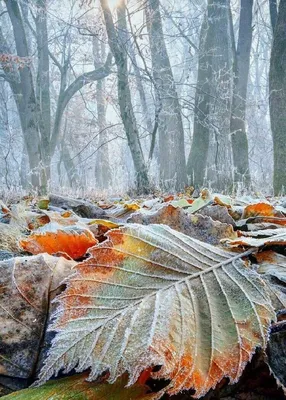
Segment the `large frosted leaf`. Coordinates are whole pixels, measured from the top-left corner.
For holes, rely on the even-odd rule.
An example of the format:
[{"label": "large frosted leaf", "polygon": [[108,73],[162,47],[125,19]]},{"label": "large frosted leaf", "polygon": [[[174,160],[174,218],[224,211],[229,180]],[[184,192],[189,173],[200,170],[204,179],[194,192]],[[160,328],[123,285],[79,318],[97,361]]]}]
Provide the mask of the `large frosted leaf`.
[{"label": "large frosted leaf", "polygon": [[131,224],[120,229],[108,232],[109,240],[89,250],[92,257],[76,266],[76,274],[69,281],[67,290],[60,297],[60,303],[53,329],[58,331],[51,350],[39,378],[42,383],[63,368],[67,372],[76,367],[79,372],[91,367],[89,379],[93,380],[102,372],[109,369],[111,382],[127,370],[129,374],[129,383],[134,383],[142,370],[152,366],[162,366],[154,377],[170,379],[170,384],[166,390],[171,394],[184,389],[195,388],[197,398],[204,394],[225,376],[229,377],[231,382],[236,382],[257,346],[265,347],[270,323],[276,316],[269,299],[265,282],[240,259],[241,255],[227,252],[189,237],[163,225],[152,225],[146,226]]}]

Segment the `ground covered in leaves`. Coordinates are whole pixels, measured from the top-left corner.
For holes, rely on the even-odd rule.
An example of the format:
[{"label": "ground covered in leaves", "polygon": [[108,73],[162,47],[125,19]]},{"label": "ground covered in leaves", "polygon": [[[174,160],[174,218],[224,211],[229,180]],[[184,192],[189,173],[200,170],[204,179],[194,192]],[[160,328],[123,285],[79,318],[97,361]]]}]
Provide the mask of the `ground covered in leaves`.
[{"label": "ground covered in leaves", "polygon": [[211,193],[205,189],[196,197],[189,191],[177,195],[151,196],[137,199],[119,198],[84,200],[51,195],[47,198],[27,197],[11,204],[0,203],[0,396],[9,399],[161,399],[219,398],[230,399],[285,399],[286,368],[286,198],[262,198],[258,196],[234,197]]}]

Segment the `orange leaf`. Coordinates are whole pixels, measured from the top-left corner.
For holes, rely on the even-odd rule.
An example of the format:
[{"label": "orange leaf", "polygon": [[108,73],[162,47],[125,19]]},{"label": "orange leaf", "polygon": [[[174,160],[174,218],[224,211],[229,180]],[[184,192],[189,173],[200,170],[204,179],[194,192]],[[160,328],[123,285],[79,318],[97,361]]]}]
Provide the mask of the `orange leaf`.
[{"label": "orange leaf", "polygon": [[20,240],[20,245],[22,249],[31,253],[34,254],[44,253],[53,254],[58,252],[65,253],[73,259],[79,259],[86,253],[87,249],[93,246],[98,242],[90,230],[74,226],[62,227],[56,224],[47,224],[44,228],[34,232],[26,239]]},{"label": "orange leaf", "polygon": [[243,219],[251,217],[260,216],[274,216],[275,214],[275,208],[271,205],[267,203],[258,203],[256,204],[251,204],[245,207],[247,208],[244,209],[243,218],[242,216]]},{"label": "orange leaf", "polygon": [[174,200],[174,196],[172,195],[170,195],[164,198],[164,202],[174,201],[172,200]]}]

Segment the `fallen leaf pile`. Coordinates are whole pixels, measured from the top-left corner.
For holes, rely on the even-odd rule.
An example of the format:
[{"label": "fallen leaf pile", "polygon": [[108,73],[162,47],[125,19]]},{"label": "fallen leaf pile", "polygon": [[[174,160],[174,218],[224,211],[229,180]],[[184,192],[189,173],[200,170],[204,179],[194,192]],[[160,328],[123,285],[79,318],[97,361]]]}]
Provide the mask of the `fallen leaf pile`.
[{"label": "fallen leaf pile", "polygon": [[[237,198],[211,193],[205,188],[197,199],[190,196],[191,191],[179,194],[135,199],[99,199],[94,202],[52,195],[48,198],[26,198],[14,205],[0,204],[0,314],[0,396],[33,384],[37,387],[9,394],[6,399],[82,399],[151,399],[168,398],[189,390],[193,397],[200,398],[220,385],[237,383],[258,347],[267,358],[269,367],[280,387],[285,388],[286,370],[279,366],[286,363],[285,352],[277,358],[278,346],[285,344],[286,330],[286,200],[281,198]],[[57,374],[72,376],[44,383]]]}]

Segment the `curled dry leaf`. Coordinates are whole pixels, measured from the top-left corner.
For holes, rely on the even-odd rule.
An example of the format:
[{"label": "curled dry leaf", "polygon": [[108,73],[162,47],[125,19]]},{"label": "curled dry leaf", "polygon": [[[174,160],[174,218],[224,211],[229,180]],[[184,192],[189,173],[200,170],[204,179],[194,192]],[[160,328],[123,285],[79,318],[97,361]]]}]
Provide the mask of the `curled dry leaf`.
[{"label": "curled dry leaf", "polygon": [[258,238],[248,237],[242,236],[237,239],[232,240],[230,239],[223,239],[220,241],[226,245],[226,246],[235,248],[236,247],[242,246],[247,247],[255,247],[259,248],[259,247],[275,245],[285,245],[286,243],[286,230],[284,230],[284,232],[277,235],[274,235],[270,237],[264,238]]},{"label": "curled dry leaf", "polygon": [[27,378],[31,376],[37,359],[41,337],[43,332],[48,306],[49,294],[56,289],[62,280],[70,274],[71,269],[75,262],[42,254],[42,255],[30,257],[19,257],[0,262],[0,374],[6,376],[22,378]]},{"label": "curled dry leaf", "polygon": [[105,383],[86,382],[87,374],[78,375],[51,381],[47,383],[39,388],[32,388],[13,393],[7,396],[3,397],[3,400],[71,400],[69,399],[78,400],[155,400],[159,398],[159,395],[155,393],[148,394],[149,388],[142,384],[136,384],[131,387],[126,387],[127,381],[127,377],[126,375],[120,378],[112,385]]},{"label": "curled dry leaf", "polygon": [[261,216],[269,217],[280,216],[280,213],[277,213],[274,206],[268,203],[266,203],[260,202],[262,203],[251,204],[245,207],[242,218],[245,219],[252,217]]},{"label": "curled dry leaf", "polygon": [[126,203],[122,204],[117,204],[107,210],[106,211],[107,217],[119,222],[125,222],[132,214],[140,209],[140,206],[136,203]]},{"label": "curled dry leaf", "polygon": [[91,249],[91,257],[76,267],[76,274],[69,279],[67,290],[59,298],[59,307],[55,315],[56,319],[52,327],[57,333],[48,357],[40,374],[38,384],[44,382],[63,368],[66,373],[75,368],[78,372],[91,368],[89,378],[94,381],[103,371],[110,370],[109,382],[113,382],[127,370],[130,384],[135,383],[142,371],[153,366],[161,366],[158,372],[153,372],[151,377],[169,379],[171,384],[164,390],[171,395],[184,389],[195,388],[195,397],[200,397],[225,377],[229,377],[231,384],[238,380],[246,364],[251,358],[257,346],[265,348],[271,320],[275,320],[275,314],[265,284],[256,272],[252,271],[241,258],[250,253],[234,254],[191,238],[164,225],[144,225],[131,224],[109,232],[107,241]]},{"label": "curled dry leaf", "polygon": [[49,222],[54,223],[56,223],[63,226],[69,226],[77,224],[79,217],[75,215],[72,211],[64,211],[60,212],[56,211],[43,211],[45,215],[49,218]]},{"label": "curled dry leaf", "polygon": [[28,237],[25,239],[20,240],[20,245],[22,249],[33,254],[45,253],[52,254],[59,253],[63,254],[65,253],[70,257],[74,259],[78,259],[85,255],[87,249],[98,242],[90,230],[79,226],[70,226],[64,227],[57,224],[48,224],[34,232]]},{"label": "curled dry leaf", "polygon": [[35,230],[49,223],[50,221],[49,217],[47,215],[43,214],[34,213],[30,212],[32,213],[27,213],[26,217],[27,227],[30,230]]},{"label": "curled dry leaf", "polygon": [[106,215],[105,211],[89,201],[60,196],[58,195],[50,194],[49,196],[50,204],[53,206],[59,207],[66,210],[71,210],[81,217],[86,218],[104,218]]},{"label": "curled dry leaf", "polygon": [[105,240],[105,235],[110,229],[114,229],[119,227],[121,224],[106,220],[105,220],[96,219],[86,223],[86,224],[88,228],[99,241],[101,241]]},{"label": "curled dry leaf", "polygon": [[234,220],[229,213],[227,207],[219,205],[212,205],[206,207],[201,210],[200,211],[201,216],[202,215],[211,217],[214,221],[219,221],[219,222],[235,226],[236,224]]},{"label": "curled dry leaf", "polygon": [[194,200],[194,201],[191,206],[185,210],[191,214],[194,213],[213,203],[213,198],[212,194],[207,190],[209,189],[203,189],[201,192],[200,197]]},{"label": "curled dry leaf", "polygon": [[146,225],[153,224],[164,224],[176,230],[194,238],[214,245],[218,244],[222,238],[236,238],[237,236],[231,225],[226,224],[215,221],[212,218],[198,214],[192,215],[181,209],[169,204],[163,206],[156,212],[134,213],[128,222],[138,223]]},{"label": "curled dry leaf", "polygon": [[257,224],[264,224],[265,227],[265,224],[274,224],[277,226],[285,226],[286,224],[286,217],[281,218],[275,217],[266,217],[256,216],[258,217],[253,217],[246,219],[242,219],[236,222],[238,227],[242,226],[247,225],[247,226]]},{"label": "curled dry leaf", "polygon": [[269,229],[255,230],[255,229],[252,231],[238,231],[238,236],[257,237],[269,237],[277,235],[286,234],[286,229],[284,228],[275,228],[273,229]]},{"label": "curled dry leaf", "polygon": [[271,250],[267,250],[256,254],[255,256],[258,262],[258,266],[257,270],[261,275],[265,281],[267,281],[268,285],[271,290],[272,302],[275,306],[275,309],[278,311],[286,308],[286,257]]},{"label": "curled dry leaf", "polygon": [[272,251],[266,251],[256,255],[256,257],[259,263],[258,270],[259,273],[273,276],[285,283],[286,283],[286,257],[280,254],[276,253]]}]

